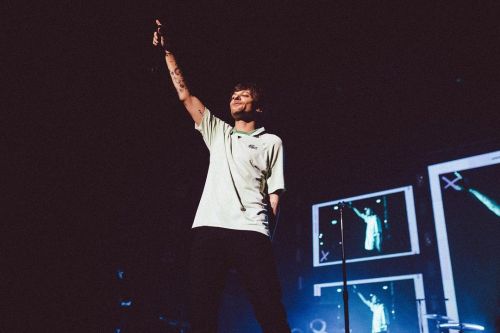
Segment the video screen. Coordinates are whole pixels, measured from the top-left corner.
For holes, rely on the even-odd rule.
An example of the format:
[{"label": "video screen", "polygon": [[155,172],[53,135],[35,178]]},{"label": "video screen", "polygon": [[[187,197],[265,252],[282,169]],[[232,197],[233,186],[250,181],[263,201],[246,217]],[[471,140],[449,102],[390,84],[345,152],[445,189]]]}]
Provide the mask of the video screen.
[{"label": "video screen", "polygon": [[380,259],[408,255],[419,254],[419,248],[412,186],[405,187],[322,203],[313,205],[313,265],[318,266],[340,264],[342,256],[341,241],[341,216],[343,225],[346,262],[353,262]]},{"label": "video screen", "polygon": [[500,267],[499,263],[500,243],[498,239],[500,234],[500,151],[485,154],[429,166],[429,174],[442,276],[443,287],[445,295],[447,316],[458,322],[484,326],[486,332],[495,332],[495,321],[498,316],[498,308],[500,304]]},{"label": "video screen", "polygon": [[[349,327],[352,332],[391,332],[428,333],[428,326],[425,319],[426,315],[424,287],[421,274],[408,275],[348,281],[349,305]],[[343,332],[345,327],[343,293],[343,282],[338,282],[318,284],[314,286],[315,296],[320,297],[320,303],[322,309],[318,314],[317,321],[312,324],[317,326],[313,331],[323,327],[323,332]]]}]

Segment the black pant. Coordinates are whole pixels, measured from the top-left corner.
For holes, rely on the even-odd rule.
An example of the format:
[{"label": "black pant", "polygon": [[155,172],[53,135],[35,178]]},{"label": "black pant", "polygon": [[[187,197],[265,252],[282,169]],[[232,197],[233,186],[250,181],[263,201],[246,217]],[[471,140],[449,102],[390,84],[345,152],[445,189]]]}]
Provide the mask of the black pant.
[{"label": "black pant", "polygon": [[191,252],[190,271],[190,290],[191,324],[193,333],[216,333],[218,313],[221,295],[224,288],[227,273],[231,267],[236,269],[244,286],[247,291],[257,319],[265,333],[289,333],[290,329],[287,322],[285,310],[281,302],[281,289],[277,274],[271,243],[269,237],[255,231],[242,231],[210,227],[200,227],[193,230],[194,234]]}]

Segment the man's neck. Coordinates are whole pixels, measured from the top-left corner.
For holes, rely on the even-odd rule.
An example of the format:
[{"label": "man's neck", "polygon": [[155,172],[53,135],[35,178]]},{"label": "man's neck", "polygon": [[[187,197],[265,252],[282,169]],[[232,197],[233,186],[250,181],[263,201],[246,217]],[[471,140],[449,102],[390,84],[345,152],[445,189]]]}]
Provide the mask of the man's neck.
[{"label": "man's neck", "polygon": [[236,120],[235,123],[234,129],[237,131],[249,133],[253,131],[257,128],[256,122],[254,121],[246,122],[242,120]]}]

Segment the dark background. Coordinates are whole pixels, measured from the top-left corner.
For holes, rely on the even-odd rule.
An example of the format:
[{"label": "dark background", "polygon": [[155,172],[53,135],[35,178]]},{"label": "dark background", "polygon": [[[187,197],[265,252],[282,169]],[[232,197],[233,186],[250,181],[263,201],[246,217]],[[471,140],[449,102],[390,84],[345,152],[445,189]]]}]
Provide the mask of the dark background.
[{"label": "dark background", "polygon": [[[500,86],[498,7],[495,2],[398,2],[370,1],[359,3],[317,1],[299,4],[288,2],[232,2],[215,4],[207,2],[159,2],[92,4],[83,0],[64,3],[5,2],[2,6],[2,76],[4,81],[2,149],[7,157],[4,164],[5,240],[2,244],[5,274],[2,330],[24,332],[37,327],[47,331],[104,331],[115,326],[117,297],[125,293],[135,296],[136,325],[153,325],[160,311],[178,319],[185,316],[184,298],[185,264],[190,225],[204,184],[209,154],[175,94],[157,51],[150,46],[156,16],[170,25],[177,56],[194,93],[219,116],[228,120],[228,96],[235,81],[251,78],[266,87],[270,103],[266,128],[282,137],[285,145],[287,193],[283,200],[281,221],[275,241],[287,306],[292,310],[307,304],[301,297],[312,294],[311,282],[326,280],[326,271],[339,281],[339,271],[311,269],[310,208],[313,203],[406,185],[415,185],[421,241],[428,245],[418,263],[395,260],[396,271],[424,270],[431,281],[439,281],[439,271],[435,266],[434,234],[427,186],[426,165],[498,149]],[[128,286],[119,285],[114,274],[119,265],[127,271]],[[376,262],[353,271],[356,279],[376,270]],[[304,288],[297,287],[297,278],[303,277]],[[431,291],[439,297],[439,285]]]}]

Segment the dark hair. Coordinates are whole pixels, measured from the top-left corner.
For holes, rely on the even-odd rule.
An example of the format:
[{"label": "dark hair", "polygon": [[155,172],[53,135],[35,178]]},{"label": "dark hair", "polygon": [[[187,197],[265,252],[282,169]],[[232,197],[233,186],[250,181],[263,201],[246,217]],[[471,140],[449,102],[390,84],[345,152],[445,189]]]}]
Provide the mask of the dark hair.
[{"label": "dark hair", "polygon": [[252,97],[257,108],[263,108],[264,104],[263,92],[262,88],[255,83],[251,82],[241,82],[237,84],[236,84],[233,89],[233,93],[239,91],[245,90],[249,90]]}]

